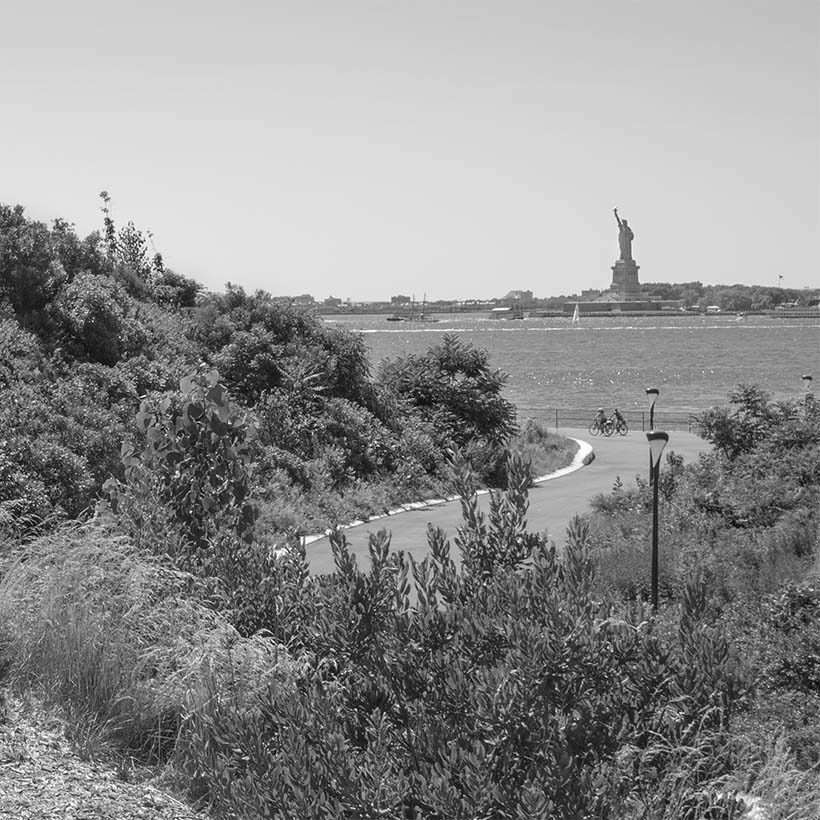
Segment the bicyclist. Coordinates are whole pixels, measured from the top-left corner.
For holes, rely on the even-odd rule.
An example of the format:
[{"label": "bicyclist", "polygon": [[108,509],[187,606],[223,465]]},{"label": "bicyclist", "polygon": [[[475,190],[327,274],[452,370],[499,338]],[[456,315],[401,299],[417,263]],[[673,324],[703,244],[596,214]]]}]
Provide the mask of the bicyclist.
[{"label": "bicyclist", "polygon": [[623,417],[617,408],[615,408],[613,414],[611,418],[613,421],[616,427],[625,421]]},{"label": "bicyclist", "polygon": [[597,414],[595,418],[595,423],[599,430],[603,431],[605,426],[606,420],[606,415],[603,407],[599,407]]}]

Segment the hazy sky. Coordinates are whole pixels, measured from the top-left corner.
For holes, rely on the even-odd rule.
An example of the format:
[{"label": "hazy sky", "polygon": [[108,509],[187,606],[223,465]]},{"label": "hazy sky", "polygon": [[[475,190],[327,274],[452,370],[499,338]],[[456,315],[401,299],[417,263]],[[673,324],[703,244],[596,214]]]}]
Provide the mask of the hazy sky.
[{"label": "hazy sky", "polygon": [[434,299],[500,296],[516,287],[544,297],[609,286],[618,248],[613,206],[631,223],[641,281],[769,284],[820,287],[820,0],[584,1],[325,0],[198,2],[30,1],[4,4],[0,54],[0,202],[23,205],[32,219],[67,218],[82,235],[101,227],[98,193],[105,188],[112,197],[114,218],[152,231],[167,265],[219,291],[227,281],[280,294],[382,300],[399,293]]}]

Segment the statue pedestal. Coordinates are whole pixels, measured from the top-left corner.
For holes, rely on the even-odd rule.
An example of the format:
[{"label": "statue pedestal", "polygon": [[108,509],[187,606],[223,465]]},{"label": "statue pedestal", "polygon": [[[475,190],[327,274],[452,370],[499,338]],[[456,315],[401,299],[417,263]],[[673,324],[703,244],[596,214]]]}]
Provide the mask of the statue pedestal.
[{"label": "statue pedestal", "polygon": [[627,261],[619,259],[612,268],[613,275],[610,290],[617,293],[623,302],[624,301],[641,299],[641,291],[638,276],[639,267],[633,259]]}]

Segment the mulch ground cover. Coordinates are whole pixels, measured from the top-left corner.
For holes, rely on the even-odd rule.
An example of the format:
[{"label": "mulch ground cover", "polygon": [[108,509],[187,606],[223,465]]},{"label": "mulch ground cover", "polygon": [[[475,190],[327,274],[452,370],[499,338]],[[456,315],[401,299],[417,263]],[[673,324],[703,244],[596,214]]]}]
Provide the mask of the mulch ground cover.
[{"label": "mulch ground cover", "polygon": [[66,739],[61,721],[35,706],[25,706],[10,698],[5,721],[0,721],[0,819],[29,820],[163,820],[203,820],[208,817],[148,782],[127,783],[112,764],[83,760]]}]

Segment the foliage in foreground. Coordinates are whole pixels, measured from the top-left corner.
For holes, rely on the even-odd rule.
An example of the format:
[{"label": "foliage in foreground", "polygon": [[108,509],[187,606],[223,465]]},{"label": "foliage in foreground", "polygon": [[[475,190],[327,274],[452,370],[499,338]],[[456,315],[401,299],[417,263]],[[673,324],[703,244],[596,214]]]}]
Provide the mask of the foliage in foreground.
[{"label": "foliage in foreground", "polygon": [[511,464],[511,490],[496,494],[488,517],[477,510],[466,463],[461,465],[464,523],[454,542],[462,552],[462,569],[456,567],[443,532],[429,532],[431,556],[418,565],[391,551],[386,533],[372,537],[369,568],[360,570],[340,534],[332,540],[337,570],[331,577],[310,578],[300,549],[278,558],[267,555],[268,583],[243,589],[246,609],[255,597],[262,632],[242,639],[228,622],[238,611],[218,613],[196,577],[170,569],[95,526],[34,541],[0,584],[0,610],[13,680],[41,686],[93,734],[174,764],[197,796],[221,814],[248,817],[522,818],[527,817],[696,817],[708,804],[723,801],[710,786],[726,782],[736,753],[729,734],[734,714],[744,705],[746,687],[721,631],[706,621],[704,588],[696,583],[688,588],[674,625],[653,620],[642,606],[605,604],[596,599],[586,527],[576,521],[563,554],[526,530],[526,469],[521,461]]},{"label": "foliage in foreground", "polygon": [[[660,486],[660,563],[661,597],[670,603],[680,600],[688,578],[700,573],[708,591],[708,618],[723,626],[756,682],[756,694],[742,722],[743,731],[764,747],[779,738],[802,768],[820,765],[820,594],[817,589],[820,547],[820,408],[810,395],[806,400],[777,403],[757,387],[740,384],[730,395],[729,407],[709,409],[700,418],[703,434],[717,449],[688,466],[672,454],[662,470]],[[598,594],[646,601],[649,591],[651,491],[639,478],[634,488],[619,482],[610,495],[596,498],[590,522],[592,555],[598,568]]]}]

